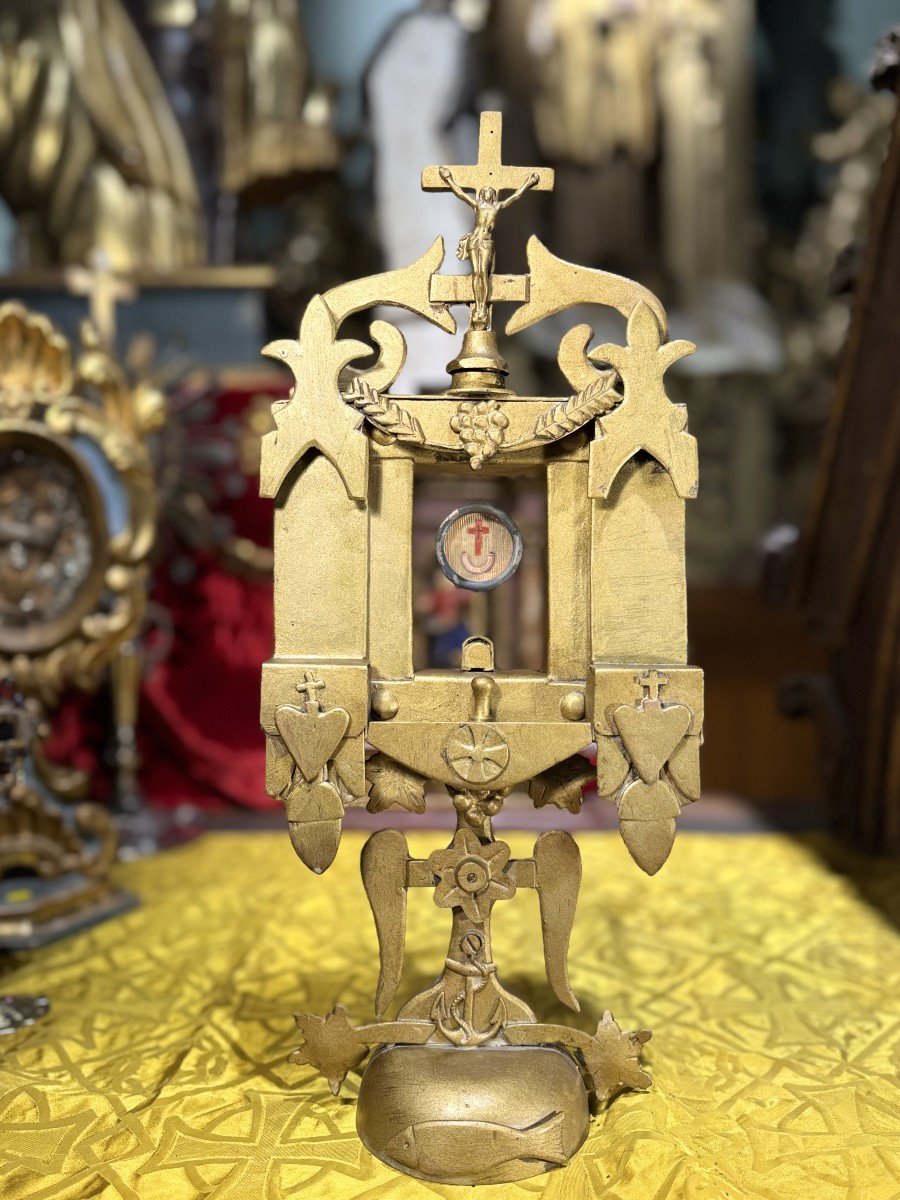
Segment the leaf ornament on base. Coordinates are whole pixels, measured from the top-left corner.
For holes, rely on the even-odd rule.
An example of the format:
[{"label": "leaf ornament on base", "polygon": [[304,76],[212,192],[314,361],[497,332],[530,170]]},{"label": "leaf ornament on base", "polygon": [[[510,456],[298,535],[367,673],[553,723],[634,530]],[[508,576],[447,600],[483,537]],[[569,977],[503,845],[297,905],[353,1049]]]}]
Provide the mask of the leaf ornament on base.
[{"label": "leaf ornament on base", "polygon": [[347,1016],[346,1010],[342,1006],[337,1006],[323,1018],[306,1012],[295,1014],[294,1019],[304,1039],[303,1045],[291,1054],[289,1061],[295,1064],[308,1064],[320,1072],[327,1080],[332,1094],[337,1095],[347,1073],[361,1062],[368,1052],[368,1046],[359,1039]]},{"label": "leaf ornament on base", "polygon": [[377,753],[366,763],[365,772],[370,788],[367,809],[374,813],[383,811],[394,805],[415,813],[423,813],[426,807],[425,796],[425,779],[421,776],[383,754]]},{"label": "leaf ornament on base", "polygon": [[564,760],[535,777],[529,785],[528,792],[536,808],[551,804],[561,809],[565,809],[575,814],[579,813],[582,807],[584,786],[593,779],[595,771],[590,762],[579,753]]},{"label": "leaf ornament on base", "polygon": [[591,1047],[582,1051],[599,1104],[604,1106],[624,1089],[645,1089],[651,1085],[651,1077],[641,1067],[639,1059],[643,1047],[651,1038],[651,1032],[645,1029],[623,1032],[610,1012],[606,1011],[598,1025]]}]

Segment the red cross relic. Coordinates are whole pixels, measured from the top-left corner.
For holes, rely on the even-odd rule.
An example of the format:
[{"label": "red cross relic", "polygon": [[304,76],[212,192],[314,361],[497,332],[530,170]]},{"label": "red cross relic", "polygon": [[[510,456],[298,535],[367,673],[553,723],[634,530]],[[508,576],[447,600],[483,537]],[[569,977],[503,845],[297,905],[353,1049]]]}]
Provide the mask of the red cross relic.
[{"label": "red cross relic", "polygon": [[481,556],[485,536],[491,532],[491,527],[483,522],[481,515],[478,513],[474,524],[467,527],[467,532],[473,535],[475,540],[474,553],[476,559]]}]

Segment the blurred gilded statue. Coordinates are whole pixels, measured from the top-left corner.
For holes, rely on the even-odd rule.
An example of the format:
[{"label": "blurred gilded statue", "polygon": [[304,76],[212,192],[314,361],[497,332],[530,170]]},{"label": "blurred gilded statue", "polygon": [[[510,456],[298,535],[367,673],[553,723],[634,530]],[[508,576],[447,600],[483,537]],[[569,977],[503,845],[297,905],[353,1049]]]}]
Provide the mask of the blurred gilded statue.
[{"label": "blurred gilded statue", "polygon": [[17,265],[30,268],[84,261],[91,250],[100,250],[116,270],[173,269],[204,261],[206,238],[196,183],[182,135],[155,70],[137,32],[118,0],[4,0],[0,25],[0,192],[18,219]]},{"label": "blurred gilded statue", "polygon": [[224,191],[241,195],[252,188],[268,195],[276,181],[291,182],[298,172],[333,169],[338,163],[339,149],[331,127],[331,104],[324,92],[311,88],[310,56],[295,0],[216,0],[213,7],[213,62],[220,108],[220,184]]},{"label": "blurred gilded statue", "polygon": [[[554,217],[555,242],[566,255],[629,270],[654,270],[661,256],[676,300],[698,293],[708,279],[741,277],[746,271],[746,250],[741,237],[749,202],[747,149],[752,103],[751,59],[747,49],[753,34],[752,0],[499,0],[497,21],[504,82],[532,112],[538,146],[559,171],[558,201]],[[577,217],[588,205],[601,213],[588,231]],[[659,229],[658,247],[647,230]]]}]

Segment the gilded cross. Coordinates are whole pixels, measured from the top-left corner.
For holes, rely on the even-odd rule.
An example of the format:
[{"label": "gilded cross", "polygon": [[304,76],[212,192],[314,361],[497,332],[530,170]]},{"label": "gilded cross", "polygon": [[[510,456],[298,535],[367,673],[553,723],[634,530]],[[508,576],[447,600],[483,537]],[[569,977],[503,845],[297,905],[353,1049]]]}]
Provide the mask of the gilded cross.
[{"label": "gilded cross", "polygon": [[[552,191],[554,184],[554,170],[547,168],[518,167],[504,164],[502,160],[502,114],[498,112],[483,112],[480,119],[478,156],[475,164],[450,166],[449,171],[453,179],[460,188],[476,191],[488,185],[498,191],[515,191],[526,185],[532,175],[537,175],[538,181],[531,187],[536,191]],[[424,191],[452,190],[449,184],[441,174],[441,166],[430,166],[423,169],[421,185]]]},{"label": "gilded cross", "polygon": [[489,525],[485,524],[479,513],[474,524],[467,527],[467,532],[473,535],[475,540],[474,553],[476,558],[481,556],[485,536],[490,533],[491,529]]},{"label": "gilded cross", "polygon": [[647,694],[645,698],[654,701],[659,701],[659,691],[664,685],[668,683],[668,677],[664,674],[654,669],[645,673],[643,676],[635,676],[635,681],[645,690]]},{"label": "gilded cross", "polygon": [[429,166],[422,171],[422,188],[427,191],[448,190],[474,209],[476,227],[460,240],[456,257],[470,260],[472,269],[470,276],[432,276],[429,298],[433,304],[462,303],[472,305],[472,329],[491,329],[491,304],[500,301],[522,302],[528,299],[528,281],[526,276],[503,276],[494,274],[494,227],[498,214],[529,190],[548,191],[553,189],[554,173],[552,169],[508,166],[502,163],[502,115],[498,112],[481,113],[478,156],[476,164],[449,166]]},{"label": "gilded cross", "polygon": [[304,698],[307,710],[312,711],[318,711],[319,707],[319,701],[317,693],[325,688],[325,683],[323,681],[314,679],[310,673],[307,671],[304,675],[304,682],[295,685],[296,690]]},{"label": "gilded cross", "polygon": [[110,349],[114,346],[116,332],[116,310],[118,302],[133,300],[135,295],[134,286],[114,271],[105,252],[98,247],[89,253],[88,265],[68,268],[65,274],[66,283],[71,294],[87,296],[90,319],[104,346]]}]

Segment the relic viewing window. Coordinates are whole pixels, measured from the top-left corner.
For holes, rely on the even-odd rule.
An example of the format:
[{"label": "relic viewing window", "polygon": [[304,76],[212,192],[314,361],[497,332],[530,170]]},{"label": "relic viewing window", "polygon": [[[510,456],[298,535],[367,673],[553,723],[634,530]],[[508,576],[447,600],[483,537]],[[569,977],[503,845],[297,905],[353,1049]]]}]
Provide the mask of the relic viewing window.
[{"label": "relic viewing window", "polygon": [[[475,634],[489,637],[494,644],[497,669],[546,670],[546,572],[547,512],[544,473],[539,471],[517,476],[465,476],[424,471],[415,473],[413,509],[413,593],[415,670],[457,666],[462,638]],[[521,536],[522,550],[519,566],[498,585],[480,591],[455,586],[439,566],[436,541],[443,522],[456,511],[480,504],[503,513]],[[476,551],[477,531],[470,536]]]}]

